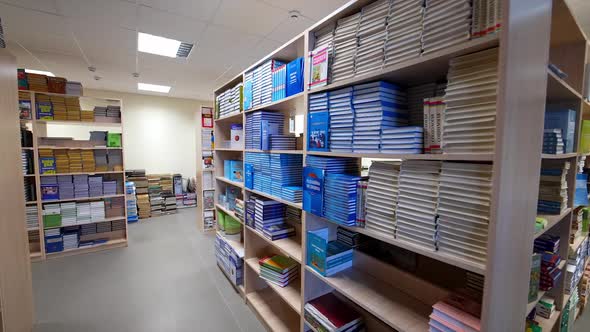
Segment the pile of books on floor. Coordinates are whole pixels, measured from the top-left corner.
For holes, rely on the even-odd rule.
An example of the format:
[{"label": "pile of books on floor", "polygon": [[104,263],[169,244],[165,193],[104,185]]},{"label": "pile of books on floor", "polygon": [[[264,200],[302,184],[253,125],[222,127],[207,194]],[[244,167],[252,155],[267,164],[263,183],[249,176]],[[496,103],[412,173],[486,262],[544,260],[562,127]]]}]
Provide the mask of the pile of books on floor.
[{"label": "pile of books on floor", "polygon": [[433,311],[430,317],[429,325],[437,331],[481,331],[480,315],[481,309],[481,304],[465,296],[461,296],[456,294],[452,294],[447,298],[432,305]]},{"label": "pile of books on floor", "polygon": [[85,221],[83,220],[78,221],[77,210],[77,203],[75,202],[66,202],[60,204],[61,224],[61,226],[70,226],[75,225],[79,222],[81,223]]},{"label": "pile of books on floor", "polygon": [[148,194],[137,194],[137,199],[138,215],[140,219],[150,218],[151,216],[151,206],[150,199]]},{"label": "pile of books on floor", "polygon": [[169,213],[175,213],[177,210],[177,206],[176,199],[175,195],[169,192],[166,192],[161,194],[164,202],[164,212]]},{"label": "pile of books on floor", "polygon": [[135,186],[133,182],[127,181],[125,184],[125,193],[127,212],[127,221],[130,223],[137,222],[138,220],[137,200],[136,197]]},{"label": "pile of books on floor", "polygon": [[323,215],[332,221],[347,226],[356,226],[356,210],[357,182],[361,180],[361,178],[357,176],[342,174],[336,174],[330,173],[325,176],[324,181],[324,208]]},{"label": "pile of books on floor", "polygon": [[233,284],[237,286],[243,284],[243,275],[244,271],[243,265],[244,251],[233,247],[227,243],[223,236],[217,232],[215,242],[215,253],[218,266],[222,269]]},{"label": "pile of books on floor", "polygon": [[[385,45],[385,65],[391,65],[417,57],[421,54],[422,46],[422,40],[423,6],[423,2],[419,1],[394,1],[391,5],[387,27],[387,39]],[[374,67],[375,70],[380,67]]]},{"label": "pile of books on floor", "polygon": [[560,214],[568,207],[568,193],[567,174],[570,168],[570,162],[558,161],[554,162],[544,161],[541,170],[537,211],[540,214]]},{"label": "pile of books on floor", "polygon": [[26,224],[28,229],[34,228],[38,228],[39,227],[39,223],[37,207],[36,205],[27,205],[25,209],[26,211]]},{"label": "pile of books on floor", "polygon": [[257,111],[246,114],[246,121],[245,130],[248,134],[245,138],[245,149],[255,149],[268,150],[271,148],[270,144],[272,135],[282,135],[284,131],[284,114],[280,112],[266,111]]},{"label": "pile of books on floor", "polygon": [[[450,67],[447,77],[448,83],[444,99],[446,106],[444,113],[444,122],[442,131],[443,153],[493,153],[495,144],[495,133],[496,105],[498,81],[497,69],[498,65],[498,48],[491,49],[455,58],[450,60]],[[467,133],[471,134],[466,138]]]},{"label": "pile of books on floor", "polygon": [[280,287],[286,287],[289,283],[298,278],[299,272],[299,264],[291,258],[279,255],[274,255],[265,257],[259,260],[260,270],[260,278],[265,280]]},{"label": "pile of books on floor", "polygon": [[542,153],[549,154],[563,154],[565,147],[561,132],[561,129],[545,129],[544,132],[543,144],[543,148]]},{"label": "pile of books on floor", "polygon": [[244,84],[240,83],[235,86],[223,92],[216,97],[216,101],[218,114],[217,114],[216,118],[219,118],[242,112],[242,105],[243,85]]},{"label": "pile of books on floor", "polygon": [[184,193],[183,196],[183,200],[182,202],[183,206],[188,207],[196,206],[197,202],[197,200],[196,193]]},{"label": "pile of books on floor", "polygon": [[562,272],[559,266],[561,259],[559,255],[560,241],[560,237],[547,234],[545,234],[534,240],[534,252],[541,255],[541,272],[539,290],[548,291],[554,287],[561,276]]},{"label": "pile of books on floor", "polygon": [[369,178],[366,193],[366,206],[365,228],[393,237],[395,234],[395,218],[399,186],[400,162],[391,162],[373,161],[369,169]]},{"label": "pile of books on floor", "polygon": [[328,293],[310,301],[304,305],[304,317],[306,324],[314,328],[314,331],[364,331],[364,324],[362,316],[350,305],[346,302],[342,300],[333,293]]}]

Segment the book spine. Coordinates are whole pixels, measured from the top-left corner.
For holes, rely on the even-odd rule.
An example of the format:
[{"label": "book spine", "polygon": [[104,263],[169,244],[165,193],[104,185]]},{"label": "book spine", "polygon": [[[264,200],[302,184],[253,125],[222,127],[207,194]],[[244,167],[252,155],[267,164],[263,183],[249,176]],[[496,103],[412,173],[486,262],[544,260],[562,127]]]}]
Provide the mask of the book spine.
[{"label": "book spine", "polygon": [[368,185],[368,181],[357,181],[357,191],[356,214],[356,227],[365,227],[366,221],[366,192]]},{"label": "book spine", "polygon": [[430,127],[430,110],[429,103],[430,105],[430,100],[429,98],[425,98],[423,103],[424,107],[424,122],[423,126],[424,136],[424,152],[426,153],[430,153],[431,128]]}]

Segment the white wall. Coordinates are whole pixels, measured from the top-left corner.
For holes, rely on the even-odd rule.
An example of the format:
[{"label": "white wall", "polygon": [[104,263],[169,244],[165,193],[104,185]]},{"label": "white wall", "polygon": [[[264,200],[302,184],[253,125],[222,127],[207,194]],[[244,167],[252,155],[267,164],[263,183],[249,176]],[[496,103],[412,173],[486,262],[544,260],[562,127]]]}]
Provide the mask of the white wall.
[{"label": "white wall", "polygon": [[[197,146],[197,121],[200,121],[200,106],[211,106],[213,102],[126,93],[98,90],[84,89],[84,95],[93,97],[122,99],[124,159],[126,169],[145,169],[147,173],[180,173],[185,177],[192,177],[196,175],[196,166]],[[73,128],[64,132],[62,126],[53,125],[48,128],[48,136],[70,136],[79,139],[88,139],[88,128]],[[106,127],[102,130],[114,130]]]}]

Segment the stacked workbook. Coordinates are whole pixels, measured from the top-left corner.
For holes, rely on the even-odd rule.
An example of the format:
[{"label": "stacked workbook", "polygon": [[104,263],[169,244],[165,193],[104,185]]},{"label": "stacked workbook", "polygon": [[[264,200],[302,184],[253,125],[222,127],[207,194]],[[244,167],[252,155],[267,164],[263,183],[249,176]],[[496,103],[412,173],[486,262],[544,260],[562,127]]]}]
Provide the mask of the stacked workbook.
[{"label": "stacked workbook", "polygon": [[400,162],[389,162],[373,161],[369,169],[369,177],[366,195],[366,207],[365,228],[393,237],[395,234],[395,216],[398,197],[398,186],[400,170]]},{"label": "stacked workbook", "polygon": [[539,289],[547,291],[554,287],[561,276],[562,272],[559,266],[561,259],[559,255],[560,241],[560,237],[547,234],[545,234],[534,240],[534,252],[541,255],[541,271]]},{"label": "stacked workbook", "polygon": [[442,139],[443,153],[493,153],[495,142],[496,101],[498,82],[498,47],[455,58],[450,60],[450,67],[447,78],[448,82],[444,99],[447,107],[444,112],[443,134]]},{"label": "stacked workbook", "polygon": [[282,135],[284,131],[284,114],[280,112],[264,111],[257,111],[246,114],[246,121],[245,130],[248,134],[245,139],[245,149],[258,149],[267,150],[271,149],[271,135]]},{"label": "stacked workbook", "polygon": [[389,11],[392,3],[390,0],[379,0],[362,8],[360,21],[358,26],[357,35],[358,40],[354,64],[354,69],[355,75],[361,75],[381,68],[383,64],[385,43],[387,33],[386,29]]},{"label": "stacked workbook", "polygon": [[295,198],[297,197],[282,197],[283,189],[285,187],[301,186],[303,157],[302,155],[292,154],[271,154],[270,157],[271,185],[271,193],[273,196],[280,197],[286,200]]},{"label": "stacked workbook", "polygon": [[284,65],[284,63],[276,60],[271,59],[263,63],[251,71],[245,74],[244,89],[244,109],[251,109],[272,102],[272,71]]},{"label": "stacked workbook", "polygon": [[220,94],[216,98],[217,118],[228,116],[233,114],[240,113],[242,109],[242,98],[243,86],[241,82],[235,86],[227,90]]},{"label": "stacked workbook", "polygon": [[385,65],[391,65],[414,58],[419,56],[421,52],[421,44],[423,13],[423,1],[410,0],[408,1],[393,1],[390,10],[387,27],[387,33],[385,47]]},{"label": "stacked workbook", "polygon": [[329,95],[328,91],[323,93],[309,95],[308,121],[307,126],[308,143],[307,150],[310,151],[329,151],[329,140],[331,126],[329,108]]},{"label": "stacked workbook", "polygon": [[353,134],[355,113],[352,100],[353,96],[353,87],[349,87],[339,90],[331,91],[329,93],[310,95],[310,113],[312,110],[312,100],[318,102],[328,98],[329,114],[329,147],[330,151],[343,152],[352,152]]},{"label": "stacked workbook", "polygon": [[307,231],[306,241],[308,250],[306,262],[308,266],[318,273],[324,276],[331,276],[337,273],[352,267],[353,263],[353,248],[347,244],[338,240],[330,241],[329,230],[327,227],[311,231]]},{"label": "stacked workbook", "polygon": [[90,206],[91,220],[94,222],[102,220],[106,219],[105,218],[105,206],[104,201],[100,200],[102,201],[94,201],[90,202]]},{"label": "stacked workbook", "polygon": [[127,210],[127,221],[131,223],[138,221],[138,215],[137,202],[136,191],[135,187],[134,182],[128,181],[125,184],[125,194]]},{"label": "stacked workbook", "polygon": [[77,211],[78,207],[76,202],[65,202],[60,204],[61,226],[68,226],[75,225],[80,222],[81,223],[87,221],[82,217],[78,222],[78,218]]},{"label": "stacked workbook", "polygon": [[353,77],[354,75],[354,64],[357,45],[357,41],[356,37],[361,17],[361,13],[358,13],[351,16],[344,18],[338,20],[334,36],[333,61],[331,66],[331,74],[332,82],[335,82]]},{"label": "stacked workbook", "polygon": [[63,249],[65,250],[78,248],[79,242],[78,232],[78,228],[76,227],[67,227],[63,229]]},{"label": "stacked workbook", "polygon": [[380,152],[394,154],[420,154],[423,152],[424,138],[424,131],[422,127],[414,126],[403,126],[405,127],[387,128],[381,129],[380,144]]},{"label": "stacked workbook", "polygon": [[232,247],[224,238],[220,233],[217,233],[215,241],[215,253],[218,266],[222,269],[235,286],[243,284],[243,266],[244,250]]},{"label": "stacked workbook", "polygon": [[472,164],[453,162],[443,162],[440,176],[440,180],[437,213],[438,211],[438,250],[476,262],[485,263],[487,254],[488,223],[489,225],[492,183],[492,165],[484,164]]},{"label": "stacked workbook", "polygon": [[60,121],[67,121],[68,119],[68,115],[67,108],[65,103],[65,99],[63,96],[51,95],[49,97],[51,102],[53,113],[53,120]]},{"label": "stacked workbook", "polygon": [[437,237],[437,224],[436,211],[439,181],[439,175],[441,164],[439,161],[426,161],[404,160],[401,165],[398,196],[398,204],[396,212],[396,237],[409,242],[435,250],[437,249],[436,241]]},{"label": "stacked workbook", "polygon": [[537,208],[538,214],[560,214],[568,207],[568,191],[567,174],[570,168],[570,162],[561,162],[549,163],[548,161],[543,163],[540,176],[539,195]]},{"label": "stacked workbook", "polygon": [[255,197],[255,229],[261,232],[266,228],[276,225],[280,225],[284,223],[285,205],[279,202],[264,198],[260,197]]},{"label": "stacked workbook", "polygon": [[433,310],[429,322],[432,331],[465,331],[476,332],[481,330],[481,325],[479,316],[481,309],[481,305],[470,299],[462,298],[458,300],[439,301],[432,306]]},{"label": "stacked workbook", "polygon": [[125,205],[124,198],[122,197],[115,197],[111,198],[106,198],[104,199],[105,205],[105,214],[106,218],[120,217],[124,216],[125,212]]},{"label": "stacked workbook", "polygon": [[362,240],[366,239],[361,234],[342,227],[338,226],[337,231],[337,241],[341,242],[353,248],[358,248],[364,241]]},{"label": "stacked workbook", "polygon": [[334,174],[330,173],[325,176],[324,187],[324,210],[323,215],[332,221],[347,226],[356,226],[356,212],[357,182],[362,179],[358,176],[343,174]]},{"label": "stacked workbook", "polygon": [[89,197],[89,192],[88,175],[74,175],[73,178],[74,188],[74,192],[75,198],[85,198]]},{"label": "stacked workbook", "polygon": [[94,197],[103,196],[104,191],[103,190],[103,177],[101,176],[89,176],[88,179],[89,189],[89,193],[90,197]]},{"label": "stacked workbook", "polygon": [[299,265],[294,259],[279,255],[265,257],[259,260],[260,270],[260,278],[261,278],[271,283],[281,287],[286,287],[291,282],[297,278],[299,274]]},{"label": "stacked workbook", "polygon": [[90,202],[80,202],[76,204],[76,219],[78,223],[87,223],[91,221],[92,220],[91,211],[91,207]]},{"label": "stacked workbook", "polygon": [[79,82],[72,81],[68,81],[66,84],[66,94],[71,95],[82,96],[83,94],[83,87],[81,83]]},{"label": "stacked workbook", "polygon": [[563,138],[562,139],[561,129],[545,129],[544,133],[543,142],[543,148],[542,153],[549,154],[563,154],[564,152],[565,146]]},{"label": "stacked workbook", "polygon": [[39,227],[39,223],[37,207],[36,205],[28,205],[25,207],[26,213],[26,224],[28,229],[37,228]]},{"label": "stacked workbook", "polygon": [[67,156],[69,163],[69,172],[74,173],[79,173],[83,171],[82,156],[81,150],[77,150],[71,149],[72,150],[67,150]]},{"label": "stacked workbook", "polygon": [[102,182],[103,188],[103,194],[106,196],[112,196],[117,194],[118,182],[115,180],[107,180],[109,181],[104,181]]},{"label": "stacked workbook", "polygon": [[422,38],[422,47],[424,55],[438,50],[468,41],[470,38],[472,13],[471,0],[462,0],[460,1],[454,1],[450,4],[444,1],[428,1],[424,14]]},{"label": "stacked workbook", "polygon": [[295,228],[287,223],[282,223],[275,225],[267,226],[263,227],[262,234],[268,239],[272,241],[295,236]]},{"label": "stacked workbook", "polygon": [[346,302],[342,300],[333,293],[328,293],[306,303],[304,307],[304,317],[306,324],[312,327],[316,331],[347,331],[351,332],[364,331],[363,317],[352,307]]},{"label": "stacked workbook", "polygon": [[53,229],[49,229],[45,230],[44,234],[45,252],[49,254],[50,253],[60,252],[64,250],[63,243],[63,239],[59,228],[55,228]]},{"label": "stacked workbook", "polygon": [[47,76],[39,74],[30,73],[26,73],[26,78],[28,85],[28,89],[32,91],[41,92],[48,92],[47,77]]}]

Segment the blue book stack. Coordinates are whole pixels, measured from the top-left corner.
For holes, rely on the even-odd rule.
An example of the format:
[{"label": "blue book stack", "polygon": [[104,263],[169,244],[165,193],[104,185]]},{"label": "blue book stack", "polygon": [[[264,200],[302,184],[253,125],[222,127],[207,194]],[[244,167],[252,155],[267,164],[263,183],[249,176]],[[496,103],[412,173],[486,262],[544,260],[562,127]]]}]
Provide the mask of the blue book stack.
[{"label": "blue book stack", "polygon": [[539,214],[560,214],[567,208],[568,202],[568,193],[567,174],[570,167],[570,162],[566,162],[559,166],[556,166],[541,168],[537,210]]},{"label": "blue book stack", "polygon": [[406,104],[406,93],[402,91],[399,87],[389,83],[381,81],[354,86],[353,101],[355,116],[354,123],[353,152],[370,153],[376,153],[380,152],[380,141],[382,129],[394,127],[408,126],[408,114]]},{"label": "blue book stack", "polygon": [[576,125],[576,111],[569,109],[562,109],[558,106],[549,106],[545,113],[545,118],[544,129],[561,129],[561,133],[565,149],[564,148],[565,153],[574,153],[574,148]]},{"label": "blue book stack", "polygon": [[249,163],[245,163],[244,166],[244,186],[249,189],[254,189],[254,165]]},{"label": "blue book stack", "polygon": [[330,120],[329,111],[316,111],[308,113],[308,151],[329,151]]},{"label": "blue book stack", "polygon": [[271,193],[273,196],[280,197],[282,196],[282,190],[284,186],[300,186],[302,177],[302,168],[303,162],[302,155],[282,154],[271,154],[270,158],[271,168],[270,166],[272,184],[271,182]]},{"label": "blue book stack", "polygon": [[[281,112],[263,111],[257,111],[246,114],[246,124],[245,129],[247,133],[245,143],[247,149],[263,149],[263,140],[269,143],[270,141],[268,136],[274,134],[282,134],[284,129],[284,116]],[[263,139],[263,130],[265,137]]]},{"label": "blue book stack", "polygon": [[286,98],[286,83],[287,65],[283,65],[277,67],[273,69],[272,74],[272,101],[274,102]]},{"label": "blue book stack", "polygon": [[304,65],[304,59],[305,58],[301,57],[294,60],[287,64],[286,71],[287,80],[286,85],[286,97],[294,95],[303,91],[304,89],[304,79],[303,75]]},{"label": "blue book stack", "polygon": [[281,198],[287,201],[296,203],[300,203],[302,202],[303,192],[302,186],[283,186],[281,196]]},{"label": "blue book stack", "polygon": [[243,108],[244,110],[248,110],[252,108],[253,96],[253,73],[252,71],[247,73],[244,76],[243,97]]},{"label": "blue book stack", "polygon": [[251,228],[255,228],[255,212],[256,200],[252,198],[248,200],[247,199],[244,203],[245,207],[245,224],[249,227]]},{"label": "blue book stack", "polygon": [[285,64],[281,62],[276,60],[269,60],[256,68],[255,68],[253,72],[253,99],[252,106],[255,107],[270,103],[272,102],[272,70]]},{"label": "blue book stack", "polygon": [[380,150],[384,153],[399,154],[421,154],[423,151],[423,127],[413,126],[404,127],[388,128],[382,129]]},{"label": "blue book stack", "polygon": [[264,236],[272,241],[285,238],[291,237],[295,235],[295,228],[285,223],[274,225],[269,226],[265,226],[262,231]]},{"label": "blue book stack", "polygon": [[356,226],[356,205],[357,183],[361,178],[356,176],[341,174],[332,174],[328,173],[325,178],[324,201],[324,217],[334,222],[347,226]]},{"label": "blue book stack", "polygon": [[548,154],[563,154],[564,152],[565,145],[562,137],[562,133],[561,129],[544,129],[543,148],[543,153]]},{"label": "blue book stack", "polygon": [[270,137],[270,150],[296,150],[297,146],[297,137],[292,135],[288,135],[272,134]]},{"label": "blue book stack", "polygon": [[263,191],[263,181],[265,184],[270,181],[270,155],[263,153],[256,153],[246,152],[246,157],[245,162],[253,165],[253,189],[259,191]]},{"label": "blue book stack", "polygon": [[345,152],[352,152],[354,122],[355,114],[353,104],[353,87],[348,87],[343,89],[332,91],[329,94],[330,137],[330,151]]},{"label": "blue book stack", "polygon": [[63,239],[60,228],[56,228],[52,229],[46,229],[44,233],[44,237],[45,247],[46,253],[51,253],[60,252],[64,250],[64,246]]},{"label": "blue book stack", "polygon": [[285,205],[279,202],[268,199],[257,197],[255,200],[255,229],[261,232],[263,232],[264,227],[269,227],[269,226],[282,224],[284,223],[285,209]]},{"label": "blue book stack", "polygon": [[74,175],[73,179],[74,183],[74,190],[75,198],[89,198],[89,194],[88,175]]},{"label": "blue book stack", "polygon": [[534,244],[534,252],[539,253],[549,252],[550,253],[558,253],[560,245],[560,240],[559,236],[556,236],[548,234],[542,234],[539,238],[535,239]]},{"label": "blue book stack", "polygon": [[71,175],[68,175],[64,176],[57,176],[57,182],[59,186],[59,198],[63,200],[66,199],[72,199],[75,197],[74,192],[74,184]]},{"label": "blue book stack", "polygon": [[337,158],[316,156],[312,155],[308,155],[306,158],[306,166],[315,168],[322,169],[327,173],[325,174],[332,173],[348,174],[357,175],[359,172],[359,166],[357,158]]},{"label": "blue book stack", "polygon": [[329,241],[329,228],[323,228],[316,230],[307,232],[307,254],[306,259],[307,265],[317,272],[324,276],[330,276],[336,273],[349,268],[352,267],[353,259],[353,248],[339,241]]},{"label": "blue book stack", "polygon": [[58,180],[56,176],[47,176],[45,177],[41,177],[41,196],[42,200],[55,200],[60,199],[59,188]]},{"label": "blue book stack", "polygon": [[329,97],[328,92],[324,92],[322,93],[317,93],[309,95],[309,97],[308,104],[309,102],[308,108],[310,113],[313,112],[328,111],[329,109]]},{"label": "blue book stack", "polygon": [[103,196],[103,180],[102,176],[89,176],[88,180],[89,186],[89,195],[92,197]]}]

